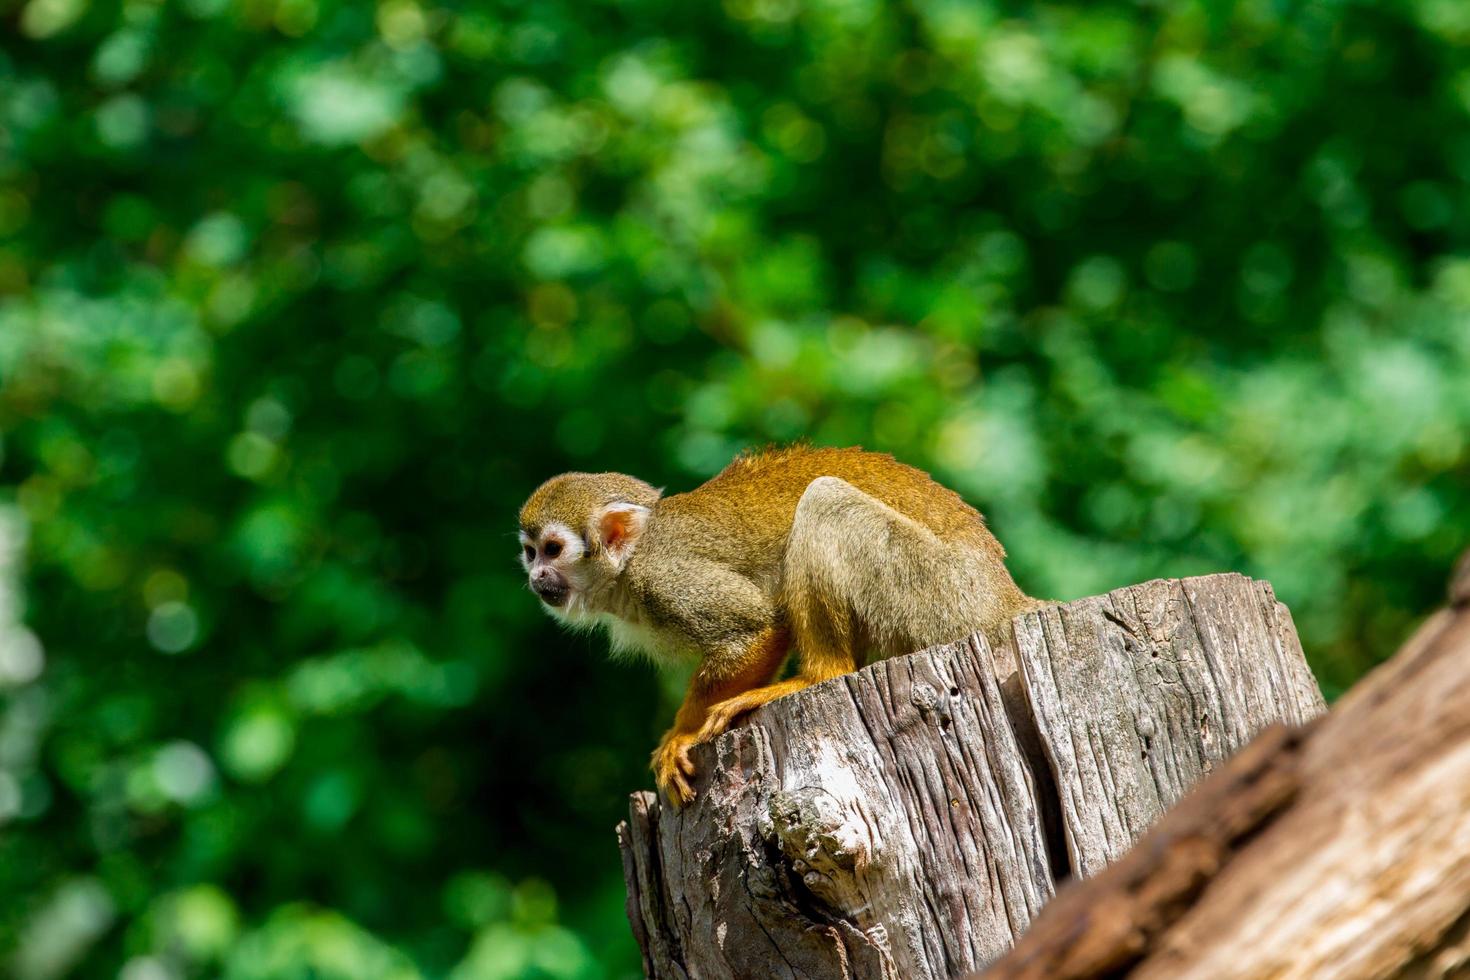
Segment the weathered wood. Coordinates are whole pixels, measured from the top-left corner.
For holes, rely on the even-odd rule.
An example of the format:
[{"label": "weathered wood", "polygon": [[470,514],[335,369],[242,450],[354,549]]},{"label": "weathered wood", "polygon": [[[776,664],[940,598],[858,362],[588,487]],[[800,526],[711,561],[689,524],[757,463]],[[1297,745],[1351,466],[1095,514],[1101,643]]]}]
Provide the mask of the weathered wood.
[{"label": "weathered wood", "polygon": [[1299,761],[1305,727],[1272,726],[1191,793],[1119,861],[1081,884],[1064,887],[1010,954],[982,975],[988,980],[1074,980],[1119,974],[1138,960],[1161,933],[1179,919],[1237,847],[1294,799],[1300,788]]},{"label": "weathered wood", "polygon": [[1022,616],[1014,623],[1020,663],[1038,734],[1052,767],[1072,869],[1086,877],[1115,860],[1190,787],[1272,722],[1301,723],[1319,715],[1326,707],[1307,666],[1288,613],[1268,585],[1237,575],[1216,575],[1201,579],[1157,580]]},{"label": "weathered wood", "polygon": [[1452,606],[1429,620],[1398,654],[1348,693],[1325,719],[1307,728],[1268,732],[1206,780],[1117,863],[1095,877],[1062,890],[1010,954],[983,974],[986,980],[1075,980],[1094,977],[1179,978],[1365,978],[1470,976],[1470,589],[1465,588],[1468,557],[1451,587]]},{"label": "weathered wood", "polygon": [[[1322,706],[1286,613],[1267,587],[1236,575],[1151,583],[1018,618],[1014,646],[995,652],[980,637],[882,663],[774,702],[697,754],[700,796],[684,811],[670,810],[647,793],[634,796],[629,822],[619,828],[629,889],[629,911],[650,978],[953,977],[991,961],[1008,949],[1051,894],[1054,881],[1078,870],[1088,874],[1124,849],[1198,778],[1269,723],[1309,718]],[[1048,848],[1047,829],[1055,827],[1068,846]]]},{"label": "weathered wood", "polygon": [[730,732],[699,752],[699,796],[691,806],[675,812],[642,793],[634,798],[631,820],[620,830],[630,886],[629,905],[650,977],[950,977],[988,961],[1009,947],[1051,893],[1052,883],[1031,778],[1012,737],[982,638],[879,664],[773,703],[759,712],[755,724]]}]

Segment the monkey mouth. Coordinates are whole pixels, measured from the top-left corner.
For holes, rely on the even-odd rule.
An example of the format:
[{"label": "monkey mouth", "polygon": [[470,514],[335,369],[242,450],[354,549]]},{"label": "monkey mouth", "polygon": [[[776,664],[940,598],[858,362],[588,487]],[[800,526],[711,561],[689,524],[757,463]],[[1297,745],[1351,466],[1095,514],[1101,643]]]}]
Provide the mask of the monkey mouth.
[{"label": "monkey mouth", "polygon": [[548,585],[533,589],[540,600],[551,607],[558,608],[564,605],[569,597],[570,590],[564,586],[556,586]]}]

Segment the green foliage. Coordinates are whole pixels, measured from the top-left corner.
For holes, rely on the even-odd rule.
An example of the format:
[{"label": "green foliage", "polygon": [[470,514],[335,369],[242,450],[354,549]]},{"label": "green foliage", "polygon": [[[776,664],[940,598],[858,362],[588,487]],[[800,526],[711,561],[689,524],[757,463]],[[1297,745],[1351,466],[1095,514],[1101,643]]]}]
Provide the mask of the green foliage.
[{"label": "green foliage", "polygon": [[484,978],[633,976],[612,828],[671,707],[650,671],[607,663],[598,643],[559,635],[536,609],[514,561],[514,508],[540,479],[566,468],[627,470],[676,490],[694,484],[747,444],[796,439],[869,445],[928,467],[985,509],[1032,593],[1069,598],[1152,577],[1232,569],[1270,579],[1292,608],[1323,686],[1335,694],[1385,654],[1438,596],[1449,562],[1470,537],[1470,8],[1453,0],[1335,4],[786,0],[552,0],[439,5],[327,0],[0,0],[8,31],[0,71],[0,597],[23,585],[28,603],[0,602],[0,951],[14,976]]}]

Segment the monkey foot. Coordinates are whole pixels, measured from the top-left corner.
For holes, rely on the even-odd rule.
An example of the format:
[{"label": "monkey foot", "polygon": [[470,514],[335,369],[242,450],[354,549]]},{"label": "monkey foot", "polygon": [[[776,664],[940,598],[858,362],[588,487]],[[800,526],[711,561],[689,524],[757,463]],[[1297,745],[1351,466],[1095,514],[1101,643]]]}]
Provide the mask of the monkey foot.
[{"label": "monkey foot", "polygon": [[694,799],[695,795],[691,780],[696,770],[689,756],[690,750],[700,741],[694,734],[669,732],[652,755],[651,766],[655,775],[656,784],[676,807],[682,807]]}]

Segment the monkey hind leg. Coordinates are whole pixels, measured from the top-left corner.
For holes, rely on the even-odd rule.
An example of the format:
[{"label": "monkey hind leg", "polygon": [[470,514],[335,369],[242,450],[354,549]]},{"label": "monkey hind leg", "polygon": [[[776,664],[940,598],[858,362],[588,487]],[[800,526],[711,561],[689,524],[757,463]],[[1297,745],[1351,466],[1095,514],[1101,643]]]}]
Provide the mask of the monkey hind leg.
[{"label": "monkey hind leg", "polygon": [[994,638],[1029,601],[1014,583],[997,554],[972,540],[943,539],[929,528],[837,477],[822,477],[812,481],[799,502],[784,557],[782,591],[803,673],[828,674],[861,666],[865,658],[901,655],[981,631]]}]

